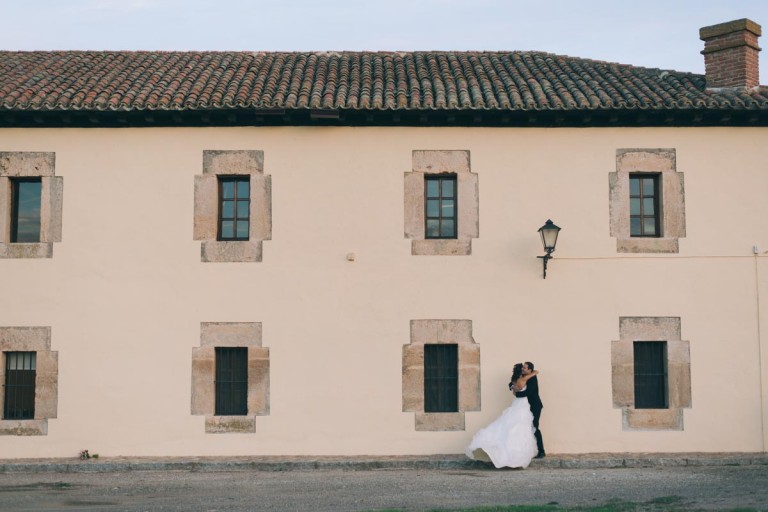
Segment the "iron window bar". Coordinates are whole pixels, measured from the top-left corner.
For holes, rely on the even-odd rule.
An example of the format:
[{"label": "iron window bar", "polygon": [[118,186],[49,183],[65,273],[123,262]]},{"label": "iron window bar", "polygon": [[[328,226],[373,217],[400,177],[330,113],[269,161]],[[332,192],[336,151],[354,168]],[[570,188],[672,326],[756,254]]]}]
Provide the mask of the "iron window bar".
[{"label": "iron window bar", "polygon": [[635,341],[634,346],[634,375],[635,409],[668,409],[668,394],[667,345],[665,341],[658,342],[642,341]]},{"label": "iron window bar", "polygon": [[425,412],[458,412],[458,344],[426,344],[424,348],[424,407]]},{"label": "iron window bar", "polygon": [[216,365],[215,390],[215,415],[219,416],[238,415],[247,415],[247,377],[248,351],[247,347],[216,347],[215,351]]},{"label": "iron window bar", "polygon": [[9,420],[34,419],[35,411],[36,360],[36,352],[5,352],[5,359],[4,406],[3,418]]}]

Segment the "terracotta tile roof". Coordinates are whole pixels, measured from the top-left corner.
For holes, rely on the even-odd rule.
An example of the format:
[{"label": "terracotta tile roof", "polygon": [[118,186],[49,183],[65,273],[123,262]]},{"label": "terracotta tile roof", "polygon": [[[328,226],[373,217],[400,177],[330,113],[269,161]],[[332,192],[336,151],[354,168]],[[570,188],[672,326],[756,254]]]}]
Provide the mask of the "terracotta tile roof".
[{"label": "terracotta tile roof", "polygon": [[324,53],[172,52],[0,52],[0,111],[182,111],[248,109],[335,109],[361,111],[547,111],[710,110],[768,110],[768,87],[750,92],[734,90],[706,91],[703,75],[630,66],[536,52],[328,52]]}]

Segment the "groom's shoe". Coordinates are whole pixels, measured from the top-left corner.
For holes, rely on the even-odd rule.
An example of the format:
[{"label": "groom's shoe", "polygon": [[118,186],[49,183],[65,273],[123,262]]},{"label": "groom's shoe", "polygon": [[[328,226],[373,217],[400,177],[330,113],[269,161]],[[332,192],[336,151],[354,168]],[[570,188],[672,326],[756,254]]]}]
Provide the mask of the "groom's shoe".
[{"label": "groom's shoe", "polygon": [[541,459],[545,457],[546,456],[545,452],[541,451],[543,452],[539,452],[534,458],[539,459]]}]

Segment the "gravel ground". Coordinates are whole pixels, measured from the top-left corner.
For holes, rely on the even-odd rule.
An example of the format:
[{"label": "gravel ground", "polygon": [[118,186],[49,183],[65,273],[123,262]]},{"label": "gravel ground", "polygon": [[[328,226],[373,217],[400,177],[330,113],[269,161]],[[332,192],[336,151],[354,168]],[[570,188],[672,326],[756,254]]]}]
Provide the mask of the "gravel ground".
[{"label": "gravel ground", "polygon": [[726,466],[577,469],[530,468],[526,470],[496,470],[398,469],[351,471],[347,470],[194,472],[186,471],[137,471],[106,473],[0,473],[0,510],[17,511],[212,511],[368,511],[389,508],[416,511],[488,505],[528,504],[595,505],[618,499],[638,503],[667,500],[672,497],[688,507],[712,510],[746,508],[768,511],[768,465]]}]

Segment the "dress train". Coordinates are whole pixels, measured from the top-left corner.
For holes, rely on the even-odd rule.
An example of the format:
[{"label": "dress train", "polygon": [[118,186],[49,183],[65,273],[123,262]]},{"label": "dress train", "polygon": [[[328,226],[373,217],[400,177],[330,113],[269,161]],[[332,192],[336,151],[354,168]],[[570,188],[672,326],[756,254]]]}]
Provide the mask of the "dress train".
[{"label": "dress train", "polygon": [[473,460],[479,460],[492,463],[497,468],[503,467],[526,468],[538,451],[534,434],[533,417],[526,397],[516,397],[508,408],[504,410],[500,416],[490,424],[476,433],[466,451],[466,455]]}]

